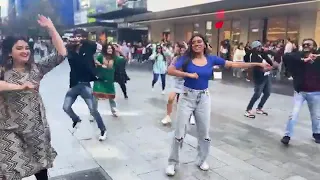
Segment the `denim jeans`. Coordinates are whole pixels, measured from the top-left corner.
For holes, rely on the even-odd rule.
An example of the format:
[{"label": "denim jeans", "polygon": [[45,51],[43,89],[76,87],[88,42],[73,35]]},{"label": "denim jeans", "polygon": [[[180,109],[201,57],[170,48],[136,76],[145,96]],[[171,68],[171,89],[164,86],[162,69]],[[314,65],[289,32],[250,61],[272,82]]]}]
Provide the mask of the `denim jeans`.
[{"label": "denim jeans", "polygon": [[305,101],[307,101],[308,106],[311,118],[312,126],[312,132],[318,134],[320,134],[320,92],[295,92],[294,95],[294,105],[293,110],[289,119],[287,123],[285,135],[291,137],[293,134],[293,130],[296,123],[297,122],[299,113],[302,106]]},{"label": "denim jeans", "polygon": [[261,96],[263,92],[263,95],[261,99],[259,104],[258,105],[258,109],[262,109],[264,105],[268,99],[271,93],[271,77],[269,76],[265,76],[263,81],[261,83],[257,84],[255,84],[254,90],[254,94],[251,99],[248,105],[246,110],[248,111],[252,110],[253,107],[256,101],[261,97]]},{"label": "denim jeans", "polygon": [[153,76],[152,87],[154,87],[155,83],[158,81],[159,77],[160,76],[161,76],[162,88],[162,90],[165,90],[166,82],[166,74],[155,74],[154,72]]},{"label": "denim jeans", "polygon": [[177,114],[176,121],[175,134],[173,139],[171,151],[170,156],[168,160],[170,165],[175,165],[179,163],[179,152],[186,134],[187,125],[189,121],[191,114],[194,113],[197,131],[198,145],[197,149],[198,151],[197,163],[201,164],[205,161],[208,156],[210,147],[210,141],[209,132],[211,116],[211,102],[210,95],[208,90],[200,90],[186,89],[184,93],[180,95],[180,97],[177,108]]},{"label": "denim jeans", "polygon": [[80,121],[80,116],[76,115],[72,108],[72,106],[79,95],[80,96],[84,99],[84,100],[88,107],[90,111],[90,114],[93,116],[97,123],[98,127],[101,131],[105,131],[106,129],[101,116],[97,109],[95,101],[93,94],[93,91],[90,85],[90,83],[79,83],[79,84],[69,89],[65,97],[64,103],[63,105],[63,109],[69,116],[73,121],[73,122],[77,122]]},{"label": "denim jeans", "polygon": [[[109,101],[109,103],[111,111],[113,114],[117,112],[116,108],[117,106],[117,105],[114,99],[108,99]],[[98,101],[95,97],[95,105],[98,110]]]}]

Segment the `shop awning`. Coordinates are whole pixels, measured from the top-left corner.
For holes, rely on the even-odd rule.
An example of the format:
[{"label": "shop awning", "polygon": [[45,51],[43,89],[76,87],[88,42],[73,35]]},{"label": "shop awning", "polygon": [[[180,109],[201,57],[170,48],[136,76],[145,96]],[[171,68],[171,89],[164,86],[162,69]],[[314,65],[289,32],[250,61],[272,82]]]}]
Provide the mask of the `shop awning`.
[{"label": "shop awning", "polygon": [[89,23],[76,25],[73,27],[92,27],[99,26],[104,27],[117,28],[117,23],[103,22],[92,22],[94,23]]},{"label": "shop awning", "polygon": [[164,11],[147,13],[136,15],[129,17],[125,18],[125,22],[131,22],[129,23],[140,22],[145,22],[157,20],[163,20],[178,17],[184,17],[195,15],[215,13],[222,12],[227,13],[231,11],[241,11],[248,10],[261,7],[272,6],[279,6],[285,4],[296,3],[294,4],[303,3],[315,2],[318,0],[222,0],[215,2],[209,3],[193,6]]},{"label": "shop awning", "polygon": [[113,29],[117,28],[117,23],[100,22],[95,22],[91,23],[88,23],[71,26],[66,27],[62,28],[66,31],[71,30],[73,31],[74,29],[81,28],[93,28],[102,27],[106,29]]},{"label": "shop awning", "polygon": [[88,17],[93,18],[106,20],[110,20],[123,18],[131,16],[148,12],[146,8],[125,8],[121,9],[114,11],[104,13],[100,13],[88,15]]}]

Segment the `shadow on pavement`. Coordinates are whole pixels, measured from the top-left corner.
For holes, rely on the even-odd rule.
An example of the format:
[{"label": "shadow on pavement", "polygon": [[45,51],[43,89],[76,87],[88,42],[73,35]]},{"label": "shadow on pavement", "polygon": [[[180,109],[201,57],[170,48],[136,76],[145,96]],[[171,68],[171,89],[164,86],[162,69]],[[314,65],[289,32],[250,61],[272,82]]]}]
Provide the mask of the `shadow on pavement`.
[{"label": "shadow on pavement", "polygon": [[66,175],[56,177],[52,178],[49,179],[52,180],[112,180],[112,179],[105,171],[100,168],[96,168],[94,169],[88,170],[74,173]]}]

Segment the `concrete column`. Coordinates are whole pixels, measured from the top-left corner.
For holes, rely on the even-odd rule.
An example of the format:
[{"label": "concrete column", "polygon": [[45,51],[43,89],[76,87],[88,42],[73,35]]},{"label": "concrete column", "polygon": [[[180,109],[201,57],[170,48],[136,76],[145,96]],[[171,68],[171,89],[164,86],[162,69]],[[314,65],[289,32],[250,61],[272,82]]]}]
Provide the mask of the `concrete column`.
[{"label": "concrete column", "polygon": [[244,44],[248,41],[249,25],[250,21],[249,18],[241,18],[240,21],[240,42],[244,43]]},{"label": "concrete column", "polygon": [[[215,21],[213,21],[212,26],[212,41],[211,43],[213,51],[213,54],[217,55],[217,48],[221,47],[220,46],[219,42],[218,41],[219,34],[218,33],[218,29],[215,28]],[[219,41],[221,41],[220,39]]]}]

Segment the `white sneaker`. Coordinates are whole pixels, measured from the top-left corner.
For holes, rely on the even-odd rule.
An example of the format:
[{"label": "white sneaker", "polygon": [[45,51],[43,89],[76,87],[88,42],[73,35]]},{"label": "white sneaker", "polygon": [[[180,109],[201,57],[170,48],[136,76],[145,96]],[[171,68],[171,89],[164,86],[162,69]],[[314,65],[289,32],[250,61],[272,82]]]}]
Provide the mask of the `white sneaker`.
[{"label": "white sneaker", "polygon": [[154,92],[154,88],[152,88],[152,92]]},{"label": "white sneaker", "polygon": [[99,141],[103,141],[106,140],[107,136],[107,131],[105,130],[106,131],[102,131],[100,137],[99,136]]},{"label": "white sneaker", "polygon": [[164,95],[165,94],[165,90],[164,92],[163,90],[161,94]]},{"label": "white sneaker", "polygon": [[118,117],[118,114],[119,110],[115,108],[113,109],[114,111],[113,110],[112,114],[114,117]]},{"label": "white sneaker", "polygon": [[94,120],[95,120],[93,116],[91,115],[89,120],[90,122],[94,122]]},{"label": "white sneaker", "polygon": [[165,115],[167,116],[163,119],[161,120],[163,121],[161,121],[163,125],[165,125],[169,123],[171,123],[171,119],[169,115]]},{"label": "white sneaker", "polygon": [[190,118],[190,121],[189,121],[191,125],[195,125],[196,123],[195,122],[195,118],[193,114],[192,114]]},{"label": "white sneaker", "polygon": [[80,128],[81,121],[76,122],[75,124],[75,121],[72,125],[71,134],[73,135],[77,130],[78,129]]},{"label": "white sneaker", "polygon": [[175,165],[169,165],[166,169],[166,175],[170,176],[174,176],[175,174]]},{"label": "white sneaker", "polygon": [[210,167],[208,163],[207,162],[203,162],[199,167],[202,171],[208,171]]}]

